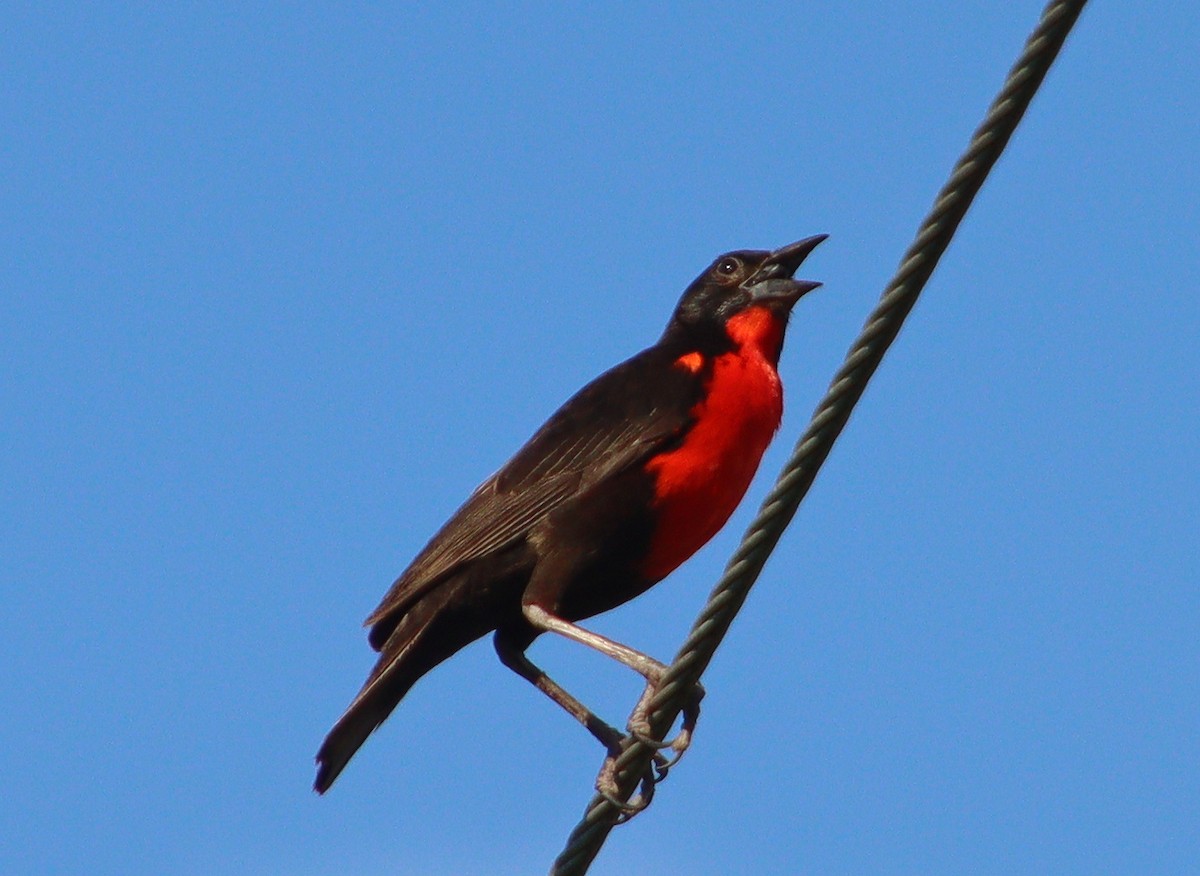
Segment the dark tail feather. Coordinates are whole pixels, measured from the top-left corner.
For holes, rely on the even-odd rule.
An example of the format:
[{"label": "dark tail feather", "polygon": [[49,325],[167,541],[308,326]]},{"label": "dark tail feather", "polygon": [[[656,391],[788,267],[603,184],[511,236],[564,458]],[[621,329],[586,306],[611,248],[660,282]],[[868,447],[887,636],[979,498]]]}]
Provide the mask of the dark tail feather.
[{"label": "dark tail feather", "polygon": [[384,644],[380,658],[360,692],[330,731],[316,755],[318,769],[313,789],[322,795],[330,787],[349,761],[370,735],[390,714],[419,678],[470,641],[450,641],[444,633],[445,625],[439,624],[443,631],[431,629],[445,608],[445,600],[427,598],[411,607]]}]

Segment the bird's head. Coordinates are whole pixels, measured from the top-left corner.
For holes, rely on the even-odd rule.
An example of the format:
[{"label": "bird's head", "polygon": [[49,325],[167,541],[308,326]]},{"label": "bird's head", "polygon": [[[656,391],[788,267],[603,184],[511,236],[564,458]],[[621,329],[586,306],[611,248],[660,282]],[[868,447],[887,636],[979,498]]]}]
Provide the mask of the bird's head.
[{"label": "bird's head", "polygon": [[685,291],[668,325],[665,337],[681,340],[714,352],[749,341],[776,348],[770,352],[776,358],[791,308],[804,295],[822,285],[817,282],[795,279],[794,275],[804,260],[828,235],[816,235],[772,251],[734,251],[719,256]]}]

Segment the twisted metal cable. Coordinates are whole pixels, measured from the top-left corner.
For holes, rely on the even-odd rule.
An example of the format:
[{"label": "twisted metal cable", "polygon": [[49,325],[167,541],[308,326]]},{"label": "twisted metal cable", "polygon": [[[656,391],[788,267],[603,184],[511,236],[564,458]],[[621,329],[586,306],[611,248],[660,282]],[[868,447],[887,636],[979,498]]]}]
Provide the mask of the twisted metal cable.
[{"label": "twisted metal cable", "polygon": [[[654,738],[661,740],[677,718],[687,695],[695,686],[849,418],[854,407],[908,315],[995,162],[1001,154],[1086,3],[1086,0],[1051,0],[963,156],[959,160],[891,280],[779,476],[649,704],[649,720]],[[585,873],[623,812],[604,796],[596,795],[551,869],[551,876],[575,876]],[[655,748],[630,739],[616,762],[616,780],[622,800],[629,800],[647,769]]]}]

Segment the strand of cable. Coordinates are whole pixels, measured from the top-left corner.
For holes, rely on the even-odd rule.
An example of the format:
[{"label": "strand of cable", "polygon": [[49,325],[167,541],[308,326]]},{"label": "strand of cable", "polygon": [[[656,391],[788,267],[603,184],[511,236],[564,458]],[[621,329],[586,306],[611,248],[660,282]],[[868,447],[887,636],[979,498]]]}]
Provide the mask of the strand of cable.
[{"label": "strand of cable", "polygon": [[[1047,7],[986,116],[919,229],[917,235],[815,412],[811,421],[732,558],[651,701],[649,719],[653,737],[662,740],[679,715],[684,700],[700,678],[787,525],[793,517],[856,404],[928,280],[991,169],[1006,146],[1085,5],[1087,0],[1053,0]],[[586,872],[614,825],[621,820],[623,810],[599,794],[592,799],[551,870],[551,876],[579,876]],[[629,801],[645,773],[656,749],[643,742],[630,739],[616,763],[616,777],[622,800]]]}]

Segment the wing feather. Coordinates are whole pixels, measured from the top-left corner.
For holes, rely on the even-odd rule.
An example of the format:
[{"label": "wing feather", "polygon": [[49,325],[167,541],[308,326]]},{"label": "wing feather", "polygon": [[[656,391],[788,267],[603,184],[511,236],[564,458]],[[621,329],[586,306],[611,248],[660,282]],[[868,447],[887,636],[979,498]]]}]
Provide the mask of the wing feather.
[{"label": "wing feather", "polygon": [[463,567],[521,541],[542,520],[565,501],[609,477],[649,458],[680,438],[690,422],[692,410],[701,392],[700,378],[689,371],[672,367],[673,357],[660,347],[652,347],[601,375],[564,404],[510,461],[476,490],[412,561],[365,623],[371,625],[399,617],[414,600]]}]

